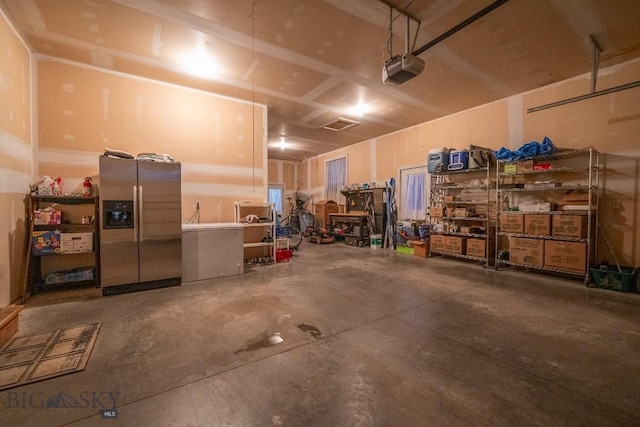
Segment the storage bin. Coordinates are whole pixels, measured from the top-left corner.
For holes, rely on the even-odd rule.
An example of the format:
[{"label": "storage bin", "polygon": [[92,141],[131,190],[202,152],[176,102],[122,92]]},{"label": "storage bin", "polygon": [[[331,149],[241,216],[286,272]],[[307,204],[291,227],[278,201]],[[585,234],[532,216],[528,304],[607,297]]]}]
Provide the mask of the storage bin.
[{"label": "storage bin", "polygon": [[277,249],[276,252],[276,263],[282,262],[285,261],[289,262],[289,260],[292,254],[292,251],[288,249]]},{"label": "storage bin", "polygon": [[590,269],[592,279],[596,286],[596,287],[624,292],[631,292],[633,289],[633,282],[634,276],[638,273],[633,268],[627,267],[621,267],[621,273],[616,269],[611,270],[607,269],[593,268]]},{"label": "storage bin", "polygon": [[447,167],[448,170],[464,170],[468,168],[468,150],[458,150],[456,151],[451,151],[449,155],[449,163]]},{"label": "storage bin", "polygon": [[447,148],[437,148],[429,151],[428,154],[428,173],[439,173],[447,170],[449,162],[449,156],[450,150]]}]

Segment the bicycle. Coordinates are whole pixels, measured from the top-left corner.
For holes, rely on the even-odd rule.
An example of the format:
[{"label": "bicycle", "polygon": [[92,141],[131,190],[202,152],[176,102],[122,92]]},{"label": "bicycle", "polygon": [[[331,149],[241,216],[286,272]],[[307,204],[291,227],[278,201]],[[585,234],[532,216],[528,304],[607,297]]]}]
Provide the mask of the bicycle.
[{"label": "bicycle", "polygon": [[290,207],[289,214],[281,220],[276,229],[276,237],[289,238],[291,249],[297,249],[301,243],[303,238],[309,235],[309,231],[314,228],[314,216],[306,208],[307,203],[311,200],[312,196],[307,195],[299,192],[295,192],[286,197],[290,203]]},{"label": "bicycle", "polygon": [[[297,250],[302,241],[302,234],[299,229],[290,225],[290,217],[284,217],[276,226],[276,238],[287,238],[289,241],[289,248],[293,250]],[[280,218],[280,215],[277,216]]]}]

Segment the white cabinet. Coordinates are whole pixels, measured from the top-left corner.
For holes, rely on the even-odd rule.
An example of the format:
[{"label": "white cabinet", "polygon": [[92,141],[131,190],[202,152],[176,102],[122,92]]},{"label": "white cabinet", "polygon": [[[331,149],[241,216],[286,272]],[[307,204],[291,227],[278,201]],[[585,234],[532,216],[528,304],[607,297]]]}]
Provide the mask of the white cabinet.
[{"label": "white cabinet", "polygon": [[275,262],[275,210],[274,205],[270,203],[261,203],[235,202],[235,221],[243,225],[244,231],[243,241],[244,255],[244,264],[248,266],[266,264],[270,264]]}]

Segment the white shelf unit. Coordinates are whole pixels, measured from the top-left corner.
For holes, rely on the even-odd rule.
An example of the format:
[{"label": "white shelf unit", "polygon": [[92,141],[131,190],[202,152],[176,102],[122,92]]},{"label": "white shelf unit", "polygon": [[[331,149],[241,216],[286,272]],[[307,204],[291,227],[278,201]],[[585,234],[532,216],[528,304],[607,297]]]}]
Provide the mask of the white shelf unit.
[{"label": "white shelf unit", "polygon": [[[429,216],[431,239],[429,247],[429,256],[440,255],[468,260],[479,261],[486,267],[493,265],[495,229],[495,198],[493,194],[495,187],[492,183],[492,165],[480,168],[437,172],[432,174]],[[450,245],[453,249],[448,247],[452,240],[455,244]],[[458,208],[464,215],[457,213]]]},{"label": "white shelf unit", "polygon": [[[595,263],[597,242],[599,171],[599,152],[590,149],[560,151],[550,155],[533,157],[516,162],[498,161],[496,171],[496,200],[498,224],[496,231],[495,268],[505,265],[540,271],[584,277],[585,285],[590,282],[590,266]],[[571,194],[580,193],[585,200],[584,206],[571,204],[566,197]],[[521,217],[523,224],[523,231],[503,230],[502,223],[511,222],[517,227]],[[538,205],[542,210],[520,210],[520,206],[531,207]],[[505,166],[512,167],[511,171],[505,172]],[[526,229],[528,223],[533,230]],[[571,224],[562,228],[563,223]],[[540,200],[537,204],[531,200]],[[540,226],[535,228],[534,222]]]},{"label": "white shelf unit", "polygon": [[[244,262],[245,266],[271,264],[275,262],[276,239],[275,238],[275,208],[273,203],[261,203],[237,202],[234,204],[235,210],[235,222],[242,224],[244,237],[243,241],[244,255]],[[245,222],[245,218],[252,215],[258,218],[258,222],[253,222],[249,223]]]}]

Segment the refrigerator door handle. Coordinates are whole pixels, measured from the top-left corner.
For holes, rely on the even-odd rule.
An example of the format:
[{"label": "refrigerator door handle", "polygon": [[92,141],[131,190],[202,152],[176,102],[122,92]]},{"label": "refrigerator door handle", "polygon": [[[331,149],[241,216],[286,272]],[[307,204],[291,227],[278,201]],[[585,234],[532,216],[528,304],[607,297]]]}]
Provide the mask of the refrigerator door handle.
[{"label": "refrigerator door handle", "polygon": [[139,200],[138,204],[139,218],[139,240],[140,242],[144,241],[144,227],[143,196],[143,189],[142,185],[139,185]]},{"label": "refrigerator door handle", "polygon": [[134,216],[133,220],[134,236],[134,242],[138,242],[138,229],[137,231],[138,223],[138,217],[137,200],[137,196],[138,190],[136,185],[133,185],[133,208]]}]

